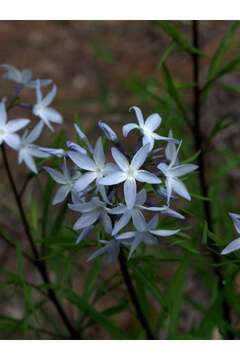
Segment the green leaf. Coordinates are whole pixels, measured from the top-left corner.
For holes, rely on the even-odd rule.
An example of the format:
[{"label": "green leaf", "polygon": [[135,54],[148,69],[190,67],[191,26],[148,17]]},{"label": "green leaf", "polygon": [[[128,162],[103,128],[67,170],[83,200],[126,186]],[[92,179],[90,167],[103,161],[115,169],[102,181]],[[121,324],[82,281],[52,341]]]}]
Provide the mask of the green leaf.
[{"label": "green leaf", "polygon": [[233,37],[240,24],[239,20],[235,21],[230,25],[218,47],[215,53],[212,58],[208,71],[207,78],[208,81],[216,76],[222,63],[224,59],[225,54],[229,51],[232,43]]},{"label": "green leaf", "polygon": [[181,310],[182,303],[184,298],[184,288],[186,285],[186,280],[187,262],[186,255],[183,261],[180,265],[175,273],[173,280],[170,283],[166,296],[166,300],[168,304],[169,310],[168,337],[172,339],[177,338],[178,328],[178,323]]},{"label": "green leaf", "polygon": [[172,21],[159,21],[158,24],[171,38],[180,48],[181,49],[187,52],[192,54],[192,53],[201,55],[205,54],[202,51],[194,47],[189,41],[185,35],[180,29],[181,23],[175,23]]}]

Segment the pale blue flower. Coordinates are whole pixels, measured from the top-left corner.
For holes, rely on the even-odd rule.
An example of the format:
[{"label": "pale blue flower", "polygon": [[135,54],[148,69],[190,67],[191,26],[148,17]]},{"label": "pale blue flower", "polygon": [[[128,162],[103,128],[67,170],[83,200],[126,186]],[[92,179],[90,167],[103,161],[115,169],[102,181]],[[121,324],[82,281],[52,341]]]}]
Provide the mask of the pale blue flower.
[{"label": "pale blue flower", "polygon": [[74,192],[74,186],[76,179],[80,176],[78,173],[71,177],[71,173],[67,165],[67,161],[64,157],[63,167],[62,168],[62,172],[59,171],[55,169],[49,167],[45,167],[45,169],[53,179],[56,183],[60,184],[60,186],[55,195],[53,199],[52,204],[55,205],[60,203],[63,202],[70,193]]},{"label": "pale blue flower", "polygon": [[[231,242],[225,247],[221,253],[221,255],[226,255],[234,251],[236,251],[240,249],[240,237]],[[240,215],[233,213],[229,213],[230,216],[233,222],[235,228],[238,234],[240,234]]]},{"label": "pale blue flower", "polygon": [[137,129],[143,134],[142,145],[149,144],[149,148],[150,152],[153,149],[155,140],[174,141],[172,138],[161,136],[159,134],[155,133],[155,130],[160,126],[161,122],[161,117],[156,113],[153,114],[148,117],[144,123],[144,118],[142,112],[138,107],[134,106],[129,109],[130,111],[134,110],[137,118],[138,124],[134,123],[130,123],[126,125],[123,126],[123,134],[125,138],[133,129]]},{"label": "pale blue flower", "polygon": [[98,185],[100,179],[106,174],[110,173],[114,169],[114,165],[109,163],[106,164],[106,160],[102,143],[101,138],[99,138],[96,143],[93,154],[93,159],[87,155],[80,152],[74,151],[68,151],[68,155],[73,162],[81,169],[86,170],[86,172],[76,181],[75,185],[76,191],[80,191],[84,190],[87,186],[95,181]]},{"label": "pale blue flower", "polygon": [[198,167],[197,165],[191,164],[176,165],[177,157],[181,144],[181,142],[176,152],[174,150],[169,157],[170,161],[170,164],[160,163],[158,167],[164,175],[166,179],[165,180],[165,184],[167,192],[167,200],[169,204],[170,200],[173,191],[179,195],[180,196],[188,200],[191,200],[191,197],[186,187],[182,181],[178,178],[189,173],[197,169]]},{"label": "pale blue flower", "polygon": [[109,217],[105,202],[101,201],[98,197],[94,197],[88,202],[84,202],[73,204],[69,204],[69,208],[74,211],[79,212],[82,214],[80,218],[75,223],[73,228],[74,230],[78,230],[86,228],[94,224],[98,221],[102,222],[105,231],[110,234],[112,231],[112,225],[111,218]]},{"label": "pale blue flower", "polygon": [[116,148],[112,148],[112,155],[115,161],[118,166],[118,169],[110,174],[99,180],[99,184],[106,185],[113,185],[118,184],[124,182],[124,193],[125,201],[129,210],[134,206],[136,196],[137,188],[136,181],[149,183],[152,184],[158,184],[162,181],[155,175],[148,171],[144,170],[139,170],[145,161],[149,153],[149,145],[147,144],[138,150],[130,163],[126,157],[118,150]]},{"label": "pale blue flower", "polygon": [[38,172],[36,164],[34,160],[34,157],[39,158],[47,158],[50,156],[47,152],[43,151],[40,147],[32,143],[34,142],[38,139],[41,134],[43,126],[43,124],[39,123],[31,130],[33,131],[26,131],[20,139],[19,145],[17,149],[18,151],[18,162],[21,164],[23,161],[27,167],[33,172],[37,174]]},{"label": "pale blue flower", "polygon": [[44,98],[41,91],[40,84],[39,80],[37,80],[36,91],[37,98],[37,102],[33,107],[33,114],[41,119],[42,122],[50,128],[50,130],[54,131],[53,127],[52,127],[51,123],[61,124],[63,122],[63,118],[61,114],[57,111],[51,107],[49,107],[57,93],[57,89],[56,85],[53,85],[52,89]]},{"label": "pale blue flower", "polygon": [[157,237],[166,237],[171,236],[179,232],[179,230],[174,230],[156,229],[158,225],[158,215],[155,215],[144,227],[141,231],[132,231],[120,234],[116,236],[116,239],[120,241],[125,245],[130,246],[129,259],[133,253],[138,247],[141,243],[151,245],[159,244],[159,241]]},{"label": "pale blue flower", "polygon": [[[37,84],[37,80],[32,80],[32,71],[28,69],[26,69],[20,70],[13,66],[8,64],[2,64],[1,67],[6,71],[1,78],[5,79],[10,80],[16,83],[20,88],[27,87],[32,88],[36,88]],[[44,80],[39,80],[39,84],[41,87],[46,86],[47,86],[52,83],[52,80],[48,79],[42,79]]]},{"label": "pale blue flower", "polygon": [[98,124],[100,128],[103,132],[107,139],[113,142],[118,142],[118,138],[116,133],[113,131],[109,125],[102,121],[99,121]]},{"label": "pale blue flower", "polygon": [[16,134],[16,132],[28,125],[30,121],[29,119],[16,119],[8,121],[7,120],[7,114],[5,105],[5,101],[4,100],[0,102],[0,145],[4,142],[9,146],[14,149],[17,150],[19,146],[20,142],[20,138],[18,134]]}]

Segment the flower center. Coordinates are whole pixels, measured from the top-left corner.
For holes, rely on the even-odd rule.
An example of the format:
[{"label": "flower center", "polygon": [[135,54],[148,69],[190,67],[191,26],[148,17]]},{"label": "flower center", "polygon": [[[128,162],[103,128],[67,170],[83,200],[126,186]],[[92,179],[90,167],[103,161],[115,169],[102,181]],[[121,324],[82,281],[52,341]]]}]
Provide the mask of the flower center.
[{"label": "flower center", "polygon": [[134,168],[130,167],[128,168],[126,174],[127,172],[127,177],[130,178],[135,178],[136,172],[136,170]]}]

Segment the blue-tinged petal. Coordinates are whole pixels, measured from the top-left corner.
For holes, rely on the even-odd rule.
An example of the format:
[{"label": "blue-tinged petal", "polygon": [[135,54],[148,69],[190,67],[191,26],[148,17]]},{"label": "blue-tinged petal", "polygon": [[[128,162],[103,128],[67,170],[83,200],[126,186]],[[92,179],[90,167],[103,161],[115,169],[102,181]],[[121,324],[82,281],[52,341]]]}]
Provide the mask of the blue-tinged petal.
[{"label": "blue-tinged petal", "polygon": [[155,113],[151,115],[146,119],[145,124],[145,128],[146,128],[151,131],[154,131],[155,130],[160,126],[161,122],[161,116],[160,118],[159,114]]},{"label": "blue-tinged petal", "polygon": [[127,177],[126,174],[121,171],[117,171],[113,173],[102,178],[98,180],[98,184],[103,185],[113,185],[121,183],[126,180]]},{"label": "blue-tinged petal", "polygon": [[139,209],[134,209],[132,212],[132,218],[134,227],[139,231],[142,232],[145,230],[146,230],[147,226],[145,219],[142,213]]},{"label": "blue-tinged petal", "polygon": [[56,205],[64,201],[69,193],[70,193],[70,190],[68,186],[66,185],[62,185],[64,186],[60,186],[56,193],[52,202],[53,205]]},{"label": "blue-tinged petal", "polygon": [[235,240],[234,240],[229,244],[225,247],[221,253],[221,255],[226,255],[232,252],[236,251],[240,249],[240,238],[239,238]]},{"label": "blue-tinged petal", "polygon": [[60,184],[64,185],[66,184],[66,180],[64,175],[59,171],[55,169],[49,167],[45,167],[43,168],[47,171],[54,181]]},{"label": "blue-tinged petal", "polygon": [[138,125],[133,123],[129,123],[129,124],[124,125],[122,129],[123,135],[125,137],[127,137],[129,133],[130,132],[134,129],[140,128],[139,127]]},{"label": "blue-tinged petal", "polygon": [[6,127],[7,131],[11,133],[16,132],[24,127],[30,123],[30,120],[28,119],[17,119],[13,120],[7,122]]},{"label": "blue-tinged petal", "polygon": [[144,120],[142,112],[140,108],[136,106],[134,106],[130,108],[129,111],[135,110],[134,111],[135,113],[139,124],[141,128],[142,127],[144,126]]},{"label": "blue-tinged petal", "polygon": [[96,169],[96,165],[92,159],[88,156],[79,152],[71,151],[70,152],[69,150],[68,155],[70,158],[79,168],[90,171],[95,171]]},{"label": "blue-tinged petal", "polygon": [[179,165],[172,168],[171,169],[170,171],[172,176],[177,177],[179,177],[189,173],[192,172],[198,168],[198,166],[193,164],[185,164],[183,165]]},{"label": "blue-tinged petal", "polygon": [[105,156],[103,147],[102,143],[101,138],[99,138],[96,143],[96,147],[95,145],[93,156],[96,164],[100,169],[102,169],[105,163]]},{"label": "blue-tinged petal", "polygon": [[82,191],[87,188],[89,184],[90,184],[97,178],[97,174],[94,172],[87,172],[81,176],[75,183],[74,186],[75,190],[79,192]]},{"label": "blue-tinged petal", "polygon": [[161,182],[161,181],[157,176],[153,174],[148,171],[144,170],[138,170],[138,171],[135,177],[137,181],[142,182],[144,182],[152,184],[160,184]]},{"label": "blue-tinged petal", "polygon": [[236,231],[240,234],[240,215],[233,213],[229,213],[230,216],[233,221]]},{"label": "blue-tinged petal", "polygon": [[120,169],[124,171],[128,169],[129,165],[129,163],[126,157],[117,149],[113,147],[111,150],[112,154],[113,157],[116,163],[119,167]]},{"label": "blue-tinged petal", "polygon": [[180,196],[184,198],[189,201],[191,200],[191,197],[185,185],[181,180],[177,179],[171,179],[171,183],[173,191],[176,193]]},{"label": "blue-tinged petal", "polygon": [[128,178],[124,183],[124,196],[126,204],[128,209],[132,209],[135,203],[136,195],[136,183],[135,179],[130,179]]},{"label": "blue-tinged petal", "polygon": [[114,236],[122,229],[128,224],[131,218],[131,212],[127,210],[126,210],[122,216],[121,216],[119,220],[115,222],[114,227],[112,233],[113,237]]},{"label": "blue-tinged petal", "polygon": [[99,218],[100,214],[100,211],[96,210],[97,211],[88,212],[90,213],[85,213],[78,219],[74,225],[73,229],[75,230],[79,230],[94,224]]},{"label": "blue-tinged petal", "polygon": [[132,159],[131,164],[132,167],[137,170],[142,166],[146,159],[149,153],[149,146],[150,145],[146,144],[138,150]]},{"label": "blue-tinged petal", "polygon": [[177,229],[179,230],[165,230],[161,229],[163,230],[150,230],[150,233],[154,235],[156,235],[162,237],[166,237],[171,236],[179,232],[181,230]]}]

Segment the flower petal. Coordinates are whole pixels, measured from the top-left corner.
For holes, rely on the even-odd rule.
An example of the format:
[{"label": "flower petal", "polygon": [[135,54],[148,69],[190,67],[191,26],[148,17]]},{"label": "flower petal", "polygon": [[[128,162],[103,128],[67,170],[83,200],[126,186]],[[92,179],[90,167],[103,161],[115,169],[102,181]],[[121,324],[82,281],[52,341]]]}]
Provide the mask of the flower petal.
[{"label": "flower petal", "polygon": [[160,126],[161,122],[161,116],[160,118],[159,114],[155,113],[153,114],[152,114],[146,119],[145,124],[145,128],[147,128],[151,131],[154,131],[155,130]]},{"label": "flower petal", "polygon": [[96,169],[96,165],[92,159],[88,156],[79,152],[71,151],[70,152],[69,150],[68,155],[70,158],[76,165],[82,169],[90,171],[95,171]]},{"label": "flower petal", "polygon": [[95,145],[93,156],[96,164],[99,168],[103,168],[103,167],[105,163],[105,156],[102,143],[101,138],[99,138],[96,143],[96,147]]},{"label": "flower petal", "polygon": [[18,135],[16,134],[8,134],[4,136],[4,140],[8,145],[9,146],[15,150],[18,150],[20,145],[20,139]]},{"label": "flower petal", "polygon": [[131,164],[132,167],[137,170],[138,169],[142,166],[146,159],[149,153],[149,146],[150,145],[146,144],[138,150],[132,159]]},{"label": "flower petal", "polygon": [[221,255],[226,255],[234,251],[236,251],[240,249],[240,238],[238,238],[236,239],[231,242],[222,250]]},{"label": "flower petal", "polygon": [[144,120],[142,112],[140,108],[136,106],[134,106],[130,108],[129,111],[130,111],[134,110],[139,124],[142,128],[144,125]]},{"label": "flower petal", "polygon": [[114,227],[112,233],[113,237],[114,236],[124,227],[128,224],[131,218],[131,212],[129,211],[125,211],[125,213],[121,216],[119,220],[115,222]]},{"label": "flower petal", "polygon": [[99,217],[100,215],[100,211],[94,211],[92,212],[86,213],[81,216],[74,225],[73,229],[75,230],[79,230],[83,228],[85,228],[95,223]]},{"label": "flower petal", "polygon": [[5,102],[3,99],[0,103],[0,126],[2,126],[6,124],[7,119],[7,115],[6,111]]},{"label": "flower petal", "polygon": [[17,120],[12,120],[7,122],[6,126],[7,132],[8,130],[11,134],[12,133],[16,132],[24,127],[28,124],[29,124],[30,120],[28,119],[15,119]]},{"label": "flower petal", "polygon": [[116,163],[119,167],[120,169],[124,171],[128,169],[129,165],[129,163],[127,159],[119,150],[114,147],[111,149],[112,155]]},{"label": "flower petal", "polygon": [[147,198],[147,193],[145,189],[143,189],[137,193],[136,198],[135,205],[138,206],[142,205],[146,202]]},{"label": "flower petal", "polygon": [[180,165],[176,166],[170,170],[172,175],[175,177],[179,177],[191,172],[197,169],[198,167],[197,165],[191,164],[187,164],[183,165]]},{"label": "flower petal", "polygon": [[60,184],[64,184],[65,186],[66,182],[66,179],[64,175],[59,171],[55,169],[49,167],[45,167],[43,168],[47,171],[54,181]]},{"label": "flower petal", "polygon": [[41,102],[41,105],[44,107],[46,107],[51,104],[51,103],[55,97],[57,92],[57,86],[55,85],[54,84],[51,90],[44,98]]},{"label": "flower petal", "polygon": [[144,217],[141,211],[137,209],[134,209],[132,212],[132,218],[134,226],[138,231],[142,232],[146,229],[147,225]]},{"label": "flower petal", "polygon": [[144,170],[138,170],[136,177],[136,180],[140,182],[144,182],[152,184],[160,184],[161,182],[161,181],[157,176],[153,174],[148,171]]},{"label": "flower petal", "polygon": [[87,172],[81,176],[75,183],[74,186],[77,192],[78,190],[78,192],[82,191],[87,188],[87,186],[93,182],[97,177],[97,174],[94,172]]},{"label": "flower petal", "polygon": [[130,123],[125,125],[124,125],[122,129],[123,135],[125,137],[127,137],[130,131],[133,131],[131,130],[136,129],[140,127],[136,124],[134,123]]},{"label": "flower petal", "polygon": [[113,185],[121,183],[126,180],[127,177],[125,173],[121,171],[117,171],[113,173],[102,178],[98,180],[98,184],[103,185]]},{"label": "flower petal", "polygon": [[171,179],[172,187],[175,192],[176,193],[181,196],[187,200],[191,201],[191,197],[185,185],[181,180],[177,179]]},{"label": "flower petal", "polygon": [[154,235],[156,235],[162,237],[167,237],[175,234],[179,232],[181,230],[150,230],[150,233]]},{"label": "flower petal", "polygon": [[127,207],[129,209],[133,208],[134,204],[135,204],[136,194],[136,183],[135,179],[127,179],[124,183],[124,196]]},{"label": "flower petal", "polygon": [[234,224],[236,230],[240,235],[240,215],[233,213],[229,213],[230,216]]},{"label": "flower petal", "polygon": [[60,186],[56,193],[52,202],[53,205],[56,205],[64,201],[69,193],[70,191],[69,192],[69,187],[65,185],[61,186]]}]

